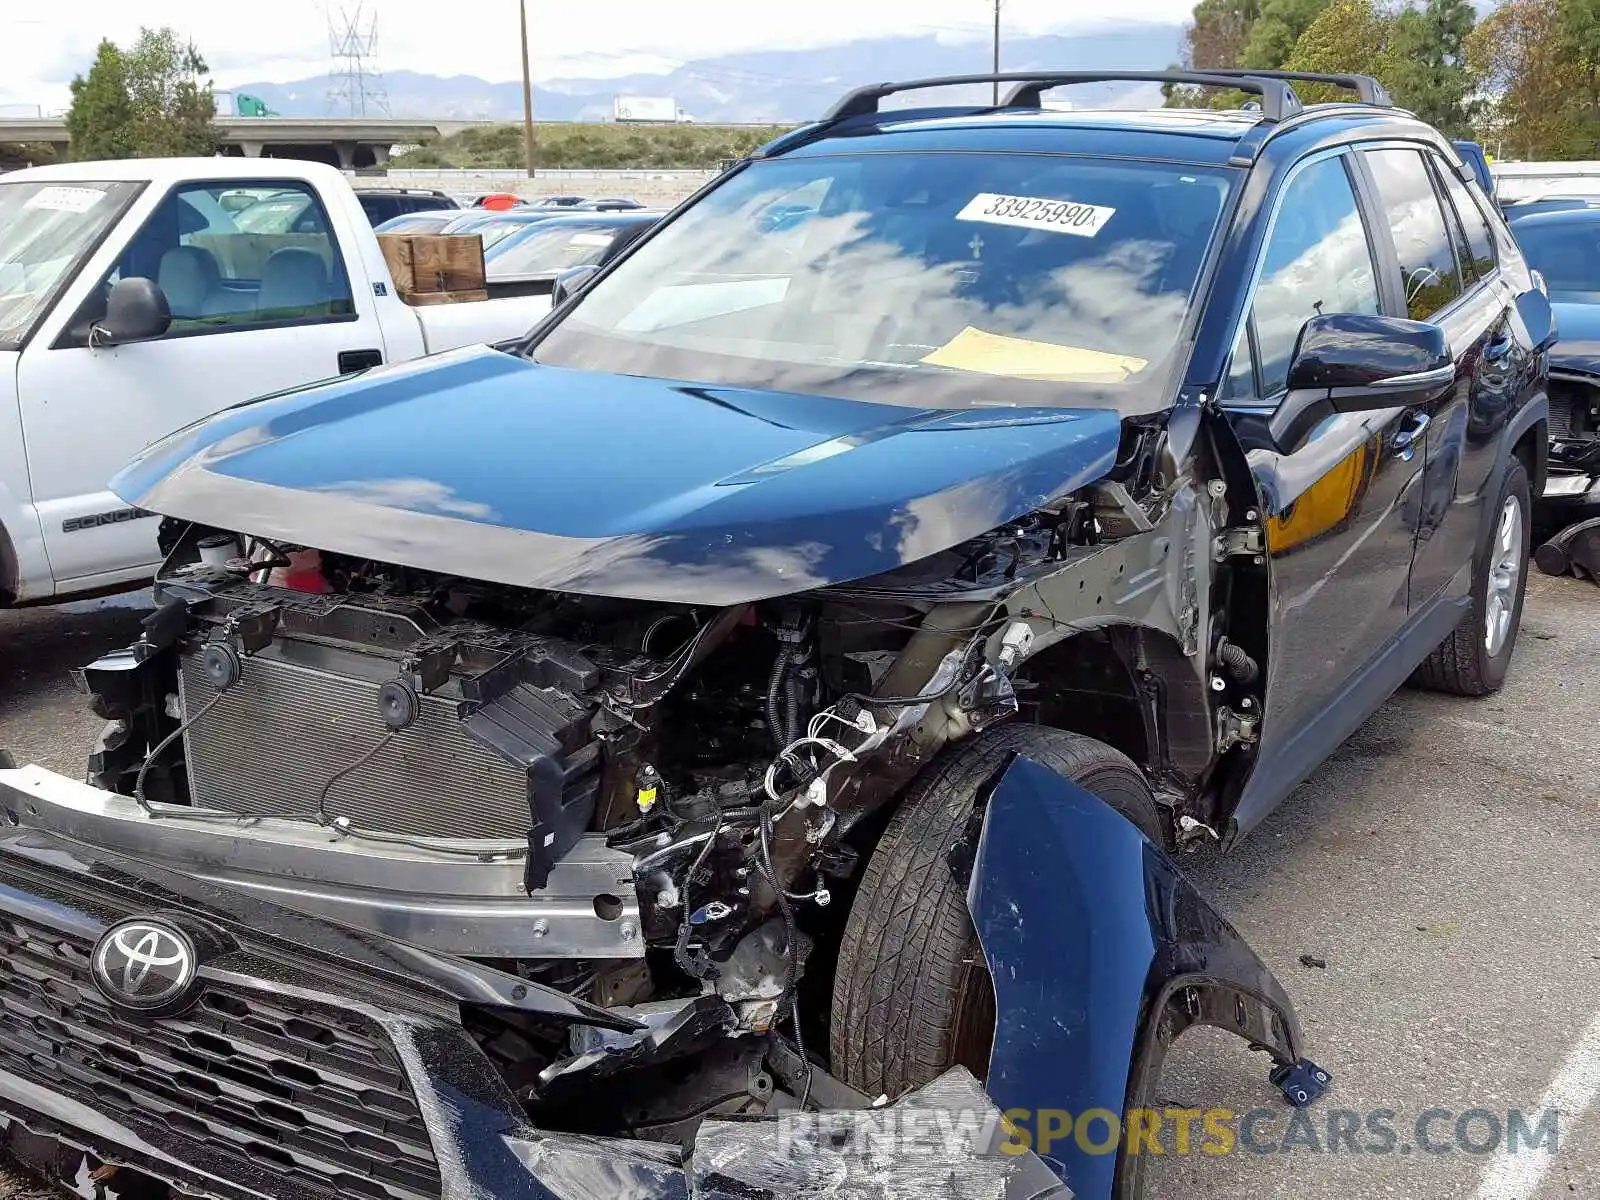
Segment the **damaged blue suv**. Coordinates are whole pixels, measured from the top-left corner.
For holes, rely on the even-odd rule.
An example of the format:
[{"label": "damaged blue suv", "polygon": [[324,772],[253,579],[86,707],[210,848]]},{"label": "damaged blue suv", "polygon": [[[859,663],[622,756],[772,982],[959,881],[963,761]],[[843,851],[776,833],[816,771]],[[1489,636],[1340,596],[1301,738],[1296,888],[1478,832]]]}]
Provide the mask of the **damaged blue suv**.
[{"label": "damaged blue suv", "polygon": [[[106,729],[81,784],[31,766],[0,772],[0,1117],[71,1168],[109,1166],[163,1194],[231,1197],[652,1196],[933,1195],[1135,1197],[1146,1158],[1089,1152],[1028,1114],[1149,1108],[1167,1047],[1192,1024],[1227,1028],[1264,1053],[1288,1102],[1306,1105],[1325,1087],[1281,986],[1163,853],[1203,839],[1234,844],[1405,680],[1466,695],[1498,689],[1515,648],[1528,553],[1529,499],[1544,474],[1550,306],[1452,145],[1362,77],[1104,72],[969,77],[869,86],[727,172],[600,271],[564,277],[553,313],[522,342],[373,370],[239,407],[156,443],[112,483],[126,503],[163,519],[158,605],[138,643],[79,672]],[[1247,95],[1240,110],[1051,111],[1049,89],[1110,79],[1171,82]],[[883,110],[892,95],[997,81],[1014,85],[1004,103]],[[1353,88],[1356,102],[1303,106],[1297,79]],[[947,1116],[932,1143],[913,1134],[928,1109]]]}]

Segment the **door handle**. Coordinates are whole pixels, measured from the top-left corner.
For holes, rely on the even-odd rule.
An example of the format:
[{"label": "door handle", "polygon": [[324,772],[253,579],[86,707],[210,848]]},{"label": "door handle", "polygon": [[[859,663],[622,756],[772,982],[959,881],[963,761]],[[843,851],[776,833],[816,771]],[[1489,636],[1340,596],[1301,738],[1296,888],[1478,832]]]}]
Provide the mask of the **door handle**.
[{"label": "door handle", "polygon": [[340,351],[337,358],[339,375],[351,373],[382,365],[383,355],[381,350],[373,348]]},{"label": "door handle", "polygon": [[1412,460],[1417,445],[1431,424],[1431,416],[1424,412],[1417,412],[1404,417],[1405,425],[1397,431],[1391,444],[1397,458],[1407,462]]}]

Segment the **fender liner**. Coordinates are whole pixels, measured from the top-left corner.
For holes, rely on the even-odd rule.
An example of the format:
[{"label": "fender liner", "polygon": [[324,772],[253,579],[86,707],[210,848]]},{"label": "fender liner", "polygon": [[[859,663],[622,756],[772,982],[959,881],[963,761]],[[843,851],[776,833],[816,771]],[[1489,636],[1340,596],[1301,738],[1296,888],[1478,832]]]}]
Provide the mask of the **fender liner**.
[{"label": "fender liner", "polygon": [[[1153,1092],[1167,1049],[1191,1025],[1211,1025],[1231,1031],[1269,1055],[1277,1069],[1309,1067],[1326,1083],[1326,1073],[1305,1063],[1302,1033],[1287,993],[1243,939],[1201,896],[1166,855],[1102,800],[1035,762],[1018,757],[998,773],[988,795],[968,889],[969,907],[995,988],[997,1023],[986,1088],[998,1108],[1026,1123],[1048,1109],[1076,1116],[1095,1108],[1122,1118],[1128,1109],[1155,1107]],[[1074,1137],[1062,1137],[1037,1152],[1079,1197],[1133,1199],[1142,1183],[1142,1158],[1085,1151]]]}]

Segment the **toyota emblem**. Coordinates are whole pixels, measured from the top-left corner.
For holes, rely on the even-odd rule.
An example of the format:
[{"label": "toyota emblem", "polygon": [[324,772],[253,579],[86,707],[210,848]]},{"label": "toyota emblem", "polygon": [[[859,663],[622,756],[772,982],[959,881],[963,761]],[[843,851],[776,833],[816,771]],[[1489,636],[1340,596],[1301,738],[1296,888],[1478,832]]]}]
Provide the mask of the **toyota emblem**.
[{"label": "toyota emblem", "polygon": [[97,987],[115,1006],[143,1014],[180,1010],[190,998],[198,967],[196,951],[189,937],[174,926],[158,920],[140,918],[120,922],[107,930],[95,946],[91,970]]}]

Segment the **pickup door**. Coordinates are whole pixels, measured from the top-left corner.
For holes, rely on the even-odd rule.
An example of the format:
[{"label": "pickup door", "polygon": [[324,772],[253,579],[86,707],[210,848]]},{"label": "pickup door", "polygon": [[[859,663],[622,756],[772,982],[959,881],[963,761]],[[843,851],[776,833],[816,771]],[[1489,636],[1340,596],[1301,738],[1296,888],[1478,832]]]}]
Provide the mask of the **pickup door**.
[{"label": "pickup door", "polygon": [[[130,509],[106,489],[107,481],[143,446],[169,432],[243,400],[383,362],[386,349],[373,292],[357,247],[343,245],[316,189],[306,182],[275,180],[257,184],[236,180],[181,183],[141,204],[133,237],[120,229],[25,348],[16,375],[32,488],[58,594],[111,584],[146,575],[157,560],[156,521]],[[155,279],[167,297],[174,319],[165,337],[110,348],[90,346],[89,325],[103,312],[106,292],[123,275]]]}]

